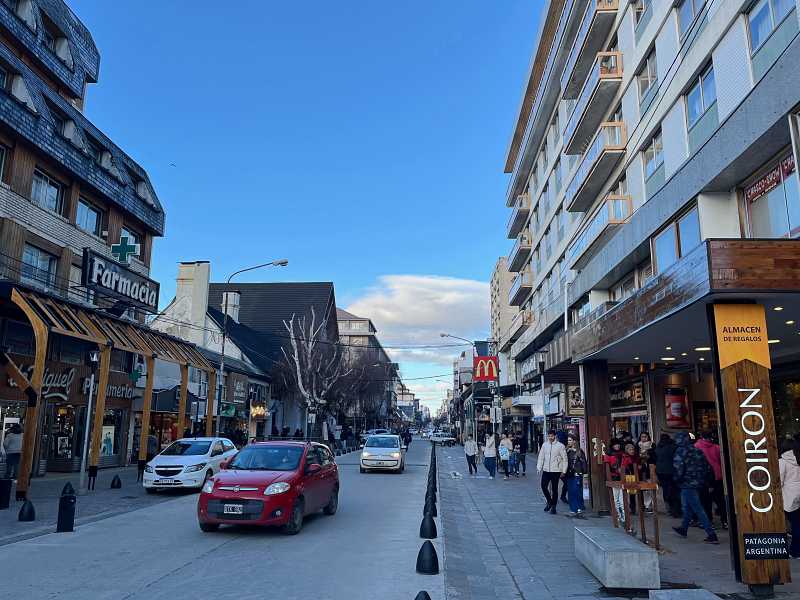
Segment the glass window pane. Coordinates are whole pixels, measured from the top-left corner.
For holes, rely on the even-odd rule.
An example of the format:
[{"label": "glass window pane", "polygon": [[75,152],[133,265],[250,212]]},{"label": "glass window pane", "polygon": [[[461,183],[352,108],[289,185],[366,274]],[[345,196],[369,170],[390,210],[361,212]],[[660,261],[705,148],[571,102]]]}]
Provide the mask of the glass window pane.
[{"label": "glass window pane", "polygon": [[752,236],[756,238],[772,238],[785,236],[789,230],[789,225],[783,186],[779,186],[751,203],[750,207]]},{"label": "glass window pane", "polygon": [[762,45],[771,32],[772,28],[769,6],[767,0],[761,0],[751,11],[748,16],[750,30],[751,46],[751,50],[754,51]]},{"label": "glass window pane", "polygon": [[793,237],[800,235],[800,190],[798,184],[798,175],[796,171],[787,176],[784,182],[784,190],[786,199],[788,216],[789,220],[790,234]]},{"label": "glass window pane", "polygon": [[692,0],[685,0],[678,9],[678,15],[679,29],[681,36],[685,34],[692,22],[694,17],[693,3]]},{"label": "glass window pane", "polygon": [[794,8],[795,4],[795,0],[772,0],[773,4],[774,17],[775,21],[775,25],[779,24],[788,13]]},{"label": "glass window pane", "polygon": [[699,244],[701,240],[697,208],[694,209],[679,220],[678,224],[680,241],[680,255],[684,256]]},{"label": "glass window pane", "polygon": [[710,107],[716,100],[716,95],[714,71],[712,67],[703,77],[702,80],[703,100],[704,108]]},{"label": "glass window pane", "polygon": [[690,126],[696,122],[703,113],[703,103],[700,82],[698,81],[693,88],[691,88],[686,97],[687,111],[687,121]]},{"label": "glass window pane", "polygon": [[676,261],[678,257],[675,236],[675,230],[672,225],[655,238],[654,244],[655,262],[657,266],[658,272],[662,272]]}]

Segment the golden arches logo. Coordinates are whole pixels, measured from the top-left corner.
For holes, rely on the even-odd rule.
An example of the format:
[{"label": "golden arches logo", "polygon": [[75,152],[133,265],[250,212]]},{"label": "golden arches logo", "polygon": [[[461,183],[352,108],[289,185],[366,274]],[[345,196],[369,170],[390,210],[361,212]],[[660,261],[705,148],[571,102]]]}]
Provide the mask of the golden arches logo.
[{"label": "golden arches logo", "polygon": [[474,381],[494,381],[498,379],[499,371],[497,357],[493,356],[475,356],[473,362],[473,377]]}]

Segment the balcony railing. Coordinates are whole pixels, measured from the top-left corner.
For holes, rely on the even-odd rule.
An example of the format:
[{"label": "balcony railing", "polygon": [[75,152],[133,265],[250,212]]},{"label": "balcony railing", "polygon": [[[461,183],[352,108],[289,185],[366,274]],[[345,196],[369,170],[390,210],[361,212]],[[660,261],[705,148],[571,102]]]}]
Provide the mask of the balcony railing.
[{"label": "balcony railing", "polygon": [[609,195],[567,251],[567,263],[570,269],[581,269],[591,255],[589,251],[618,227],[627,222],[632,213],[632,198],[628,195]]},{"label": "balcony railing", "polygon": [[565,154],[578,154],[584,150],[592,134],[597,128],[612,102],[622,82],[623,71],[622,64],[622,54],[618,52],[600,52],[596,56],[588,78],[585,83],[571,115],[564,130],[563,138]]},{"label": "balcony railing", "polygon": [[607,122],[601,124],[597,134],[587,149],[576,172],[565,193],[567,208],[570,212],[583,212],[589,208],[612,171],[624,154],[627,141],[626,125],[622,122]]},{"label": "balcony railing", "polygon": [[566,63],[561,79],[564,100],[574,98],[578,95],[589,70],[591,57],[601,50],[606,39],[613,26],[619,6],[619,0],[590,0],[586,11],[583,16],[580,27]]},{"label": "balcony railing", "polygon": [[532,291],[533,277],[532,273],[529,269],[525,269],[518,273],[511,286],[508,299],[510,306],[517,306],[521,305]]},{"label": "balcony railing", "polygon": [[513,318],[509,330],[509,338],[512,342],[517,340],[522,333],[530,326],[533,321],[532,313],[529,309],[525,309],[516,313]]},{"label": "balcony railing", "polygon": [[522,229],[530,213],[530,197],[528,193],[518,195],[510,218],[507,225],[508,237],[511,239],[516,238]]},{"label": "balcony railing", "polygon": [[525,261],[531,253],[531,241],[529,235],[526,233],[522,233],[517,239],[508,258],[508,268],[510,272],[519,272]]}]

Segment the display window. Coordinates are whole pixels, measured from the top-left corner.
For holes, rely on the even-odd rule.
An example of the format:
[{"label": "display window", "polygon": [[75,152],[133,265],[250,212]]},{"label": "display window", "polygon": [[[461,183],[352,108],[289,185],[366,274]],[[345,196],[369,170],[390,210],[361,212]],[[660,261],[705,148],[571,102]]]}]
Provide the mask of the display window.
[{"label": "display window", "polygon": [[789,153],[770,165],[744,186],[742,192],[749,221],[750,237],[755,238],[768,238],[797,237],[800,233],[800,192],[795,162],[793,154]]}]

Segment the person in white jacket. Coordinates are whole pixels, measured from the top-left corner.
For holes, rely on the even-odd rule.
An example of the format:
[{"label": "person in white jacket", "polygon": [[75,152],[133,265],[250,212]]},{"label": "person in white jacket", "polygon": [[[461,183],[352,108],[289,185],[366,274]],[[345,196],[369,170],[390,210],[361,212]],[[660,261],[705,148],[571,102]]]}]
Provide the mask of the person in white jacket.
[{"label": "person in white jacket", "polygon": [[540,449],[537,464],[537,470],[541,475],[541,487],[546,499],[547,504],[544,510],[556,515],[556,509],[558,498],[558,480],[567,472],[568,461],[565,446],[556,439],[556,434],[555,430],[549,430],[547,439]]},{"label": "person in white jacket", "polygon": [[478,451],[478,447],[471,434],[469,434],[464,445],[464,449],[470,475],[477,474],[477,468],[476,459]]},{"label": "person in white jacket", "polygon": [[6,454],[6,466],[5,477],[15,479],[18,475],[23,439],[22,430],[19,424],[15,424],[6,432],[3,443],[3,448]]},{"label": "person in white jacket", "polygon": [[491,433],[486,433],[485,444],[483,448],[484,460],[484,465],[490,475],[490,479],[494,479],[497,465],[496,461],[497,453],[497,447],[495,434]]},{"label": "person in white jacket", "polygon": [[792,534],[792,540],[789,552],[793,558],[800,558],[800,440],[794,439],[784,444],[784,451],[779,458],[779,468],[784,510],[791,526]]}]

